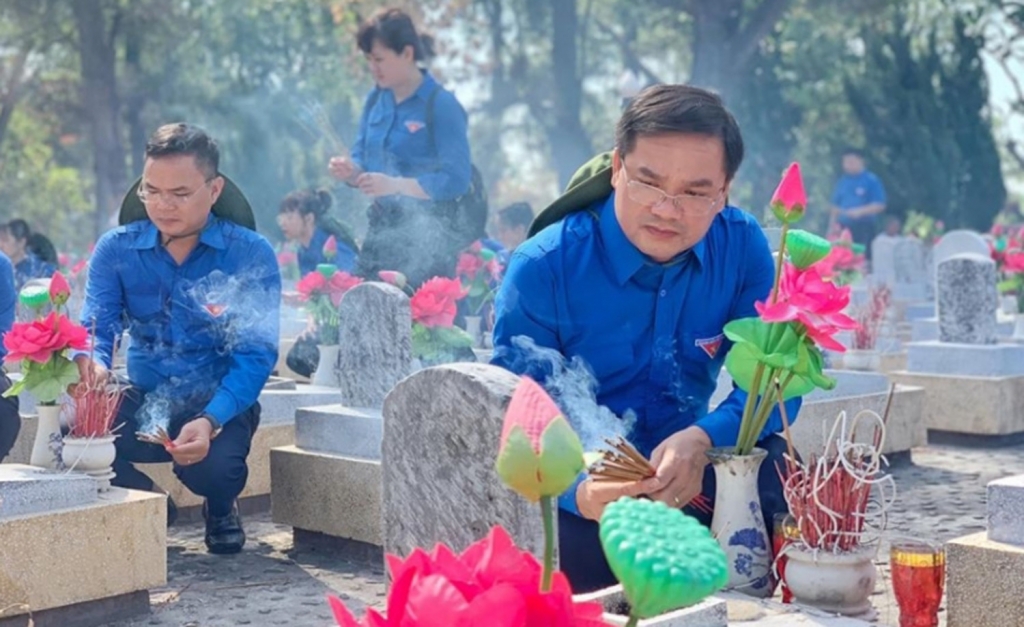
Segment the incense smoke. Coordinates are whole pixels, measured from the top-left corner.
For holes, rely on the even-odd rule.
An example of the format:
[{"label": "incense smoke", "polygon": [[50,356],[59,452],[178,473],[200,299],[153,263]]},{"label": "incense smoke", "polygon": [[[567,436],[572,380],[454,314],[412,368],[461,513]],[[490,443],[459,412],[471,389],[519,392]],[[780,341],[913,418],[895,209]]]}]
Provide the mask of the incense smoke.
[{"label": "incense smoke", "polygon": [[635,422],[635,413],[627,410],[622,417],[618,417],[608,408],[597,403],[598,383],[588,364],[577,355],[568,360],[556,350],[539,346],[528,336],[515,336],[511,341],[518,359],[524,360],[531,368],[515,370],[529,372],[542,371],[548,374],[544,382],[545,388],[563,411],[573,428],[578,433],[585,451],[593,451],[605,448],[604,439],[618,436],[627,437]]}]

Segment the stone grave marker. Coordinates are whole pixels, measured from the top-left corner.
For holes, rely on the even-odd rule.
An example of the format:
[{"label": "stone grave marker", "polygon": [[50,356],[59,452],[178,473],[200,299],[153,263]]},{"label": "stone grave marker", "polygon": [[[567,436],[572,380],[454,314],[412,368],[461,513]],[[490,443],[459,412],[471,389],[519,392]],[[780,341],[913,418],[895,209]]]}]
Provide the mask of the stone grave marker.
[{"label": "stone grave marker", "polygon": [[954,230],[945,234],[933,247],[932,258],[936,274],[939,266],[942,262],[956,255],[967,253],[978,254],[986,257],[990,255],[989,247],[986,241],[976,232],[968,230]]},{"label": "stone grave marker", "polygon": [[85,474],[56,472],[21,464],[1,464],[0,469],[0,518],[33,514],[80,506],[91,503],[97,500],[96,482]]},{"label": "stone grave marker", "polygon": [[996,310],[999,306],[997,288],[997,275],[994,261],[990,257],[971,253],[965,253],[953,256],[940,262],[937,271],[937,301],[939,324],[939,341],[946,343],[975,344],[997,344]]},{"label": "stone grave marker", "polygon": [[539,507],[524,500],[503,485],[494,469],[505,410],[520,378],[503,369],[484,364],[460,363],[423,369],[398,384],[385,400],[382,455],[384,551],[404,556],[417,546],[429,549],[441,541],[457,552],[485,536],[493,525],[501,524],[521,547],[541,556],[543,548],[543,533]]},{"label": "stone grave marker", "polygon": [[875,238],[871,243],[872,260],[871,265],[871,275],[874,282],[892,286],[896,281],[895,256],[895,248],[900,238],[891,236],[883,233]]},{"label": "stone grave marker", "polygon": [[384,398],[397,382],[409,374],[411,361],[411,312],[408,298],[400,289],[384,283],[368,282],[357,286],[345,294],[339,308],[340,324],[339,335],[341,339],[337,367],[343,403],[349,407],[382,408]]}]

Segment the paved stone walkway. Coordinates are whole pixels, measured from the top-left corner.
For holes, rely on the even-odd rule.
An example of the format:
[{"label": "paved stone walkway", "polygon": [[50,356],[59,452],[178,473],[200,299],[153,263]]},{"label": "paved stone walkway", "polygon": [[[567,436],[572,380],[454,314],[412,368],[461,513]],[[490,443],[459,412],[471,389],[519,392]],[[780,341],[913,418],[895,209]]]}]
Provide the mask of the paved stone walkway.
[{"label": "paved stone walkway", "polygon": [[[250,541],[242,555],[227,557],[208,556],[202,543],[202,526],[196,523],[170,529],[168,554],[169,586],[152,592],[152,612],[149,616],[116,623],[110,627],[171,626],[178,627],[209,627],[291,625],[299,627],[329,627],[334,624],[325,600],[327,592],[335,592],[354,607],[380,606],[384,603],[383,569],[349,562],[310,549],[294,550],[289,528],[273,524],[266,514],[245,519]],[[972,449],[934,446],[913,451],[913,463],[893,469],[899,496],[889,524],[889,535],[906,535],[943,541],[985,529],[985,486],[988,481],[1008,475],[1024,473],[1024,445],[999,449]],[[891,626],[898,625],[898,615],[892,597],[887,565],[888,545],[884,543],[879,553],[880,579],[874,601],[879,614],[877,622]]]}]

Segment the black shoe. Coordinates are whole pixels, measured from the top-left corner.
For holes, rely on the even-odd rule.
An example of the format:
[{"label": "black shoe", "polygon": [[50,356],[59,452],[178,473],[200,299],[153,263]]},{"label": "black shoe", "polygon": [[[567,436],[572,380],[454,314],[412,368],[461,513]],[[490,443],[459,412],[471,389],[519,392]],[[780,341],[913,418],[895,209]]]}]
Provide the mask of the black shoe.
[{"label": "black shoe", "polygon": [[167,526],[170,527],[175,524],[178,518],[178,509],[175,503],[171,497],[167,494]]},{"label": "black shoe", "polygon": [[245,544],[246,538],[238,511],[237,502],[233,503],[231,512],[224,516],[216,517],[209,515],[208,503],[204,502],[203,512],[206,523],[205,543],[210,553],[215,554],[235,554],[240,552]]}]

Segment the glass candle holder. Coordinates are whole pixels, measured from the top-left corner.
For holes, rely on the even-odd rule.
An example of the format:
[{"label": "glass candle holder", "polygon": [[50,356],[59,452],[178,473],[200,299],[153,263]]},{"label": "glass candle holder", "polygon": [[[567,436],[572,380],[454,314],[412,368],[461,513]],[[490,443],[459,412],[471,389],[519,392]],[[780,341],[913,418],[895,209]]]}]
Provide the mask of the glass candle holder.
[{"label": "glass candle holder", "polygon": [[938,614],[944,589],[945,575],[945,553],[942,544],[925,540],[904,538],[898,538],[891,541],[890,556],[891,575],[896,600],[900,610],[900,627],[938,627]]},{"label": "glass candle holder", "polygon": [[779,512],[773,518],[773,550],[775,558],[775,568],[782,595],[782,602],[787,604],[792,602],[792,595],[785,581],[785,568],[788,558],[781,554],[784,548],[790,543],[800,538],[799,528],[794,517],[787,512]]}]

